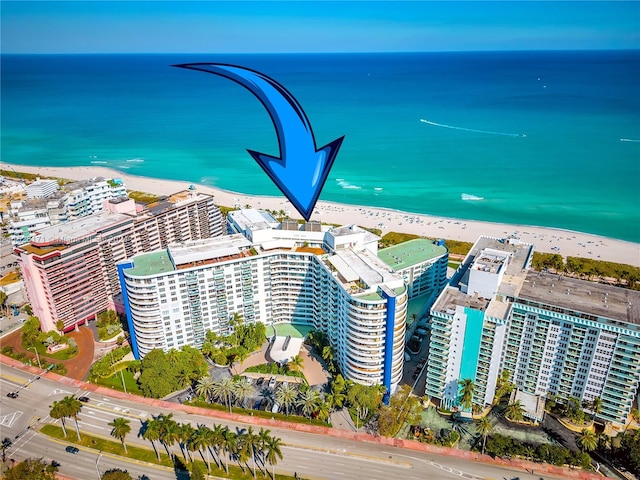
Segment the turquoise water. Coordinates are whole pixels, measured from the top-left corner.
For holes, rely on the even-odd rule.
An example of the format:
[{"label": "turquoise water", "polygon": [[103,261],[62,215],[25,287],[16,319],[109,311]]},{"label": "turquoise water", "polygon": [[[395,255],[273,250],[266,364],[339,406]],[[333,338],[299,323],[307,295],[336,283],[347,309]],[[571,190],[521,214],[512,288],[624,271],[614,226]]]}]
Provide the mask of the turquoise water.
[{"label": "turquoise water", "polygon": [[[278,148],[274,127],[262,105],[247,91],[229,80],[202,73],[169,67],[175,63],[211,61],[236,64],[261,71],[286,86],[306,111],[319,147],[345,134],[345,140],[319,199],[459,218],[563,228],[640,242],[640,97],[636,83],[640,75],[640,52],[533,52],[305,55],[3,55],[1,85],[1,160],[13,164],[59,166],[107,166],[130,174],[189,181],[249,194],[282,195],[248,154],[247,148],[276,155]],[[483,200],[462,200],[462,194],[466,194]]]}]

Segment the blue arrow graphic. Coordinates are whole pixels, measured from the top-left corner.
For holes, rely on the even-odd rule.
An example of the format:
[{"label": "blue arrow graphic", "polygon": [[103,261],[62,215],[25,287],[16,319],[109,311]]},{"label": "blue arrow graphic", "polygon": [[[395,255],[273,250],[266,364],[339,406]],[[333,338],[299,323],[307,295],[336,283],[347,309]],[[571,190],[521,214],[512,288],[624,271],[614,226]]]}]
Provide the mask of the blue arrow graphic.
[{"label": "blue arrow graphic", "polygon": [[234,65],[211,63],[174,64],[175,67],[202,71],[230,79],[246,88],[257,97],[267,110],[276,129],[280,153],[280,158],[249,150],[247,150],[302,216],[308,221],[320,194],[344,137],[339,138],[319,149],[316,149],[315,139],[309,122],[301,106],[286,88],[271,78],[257,71]]}]

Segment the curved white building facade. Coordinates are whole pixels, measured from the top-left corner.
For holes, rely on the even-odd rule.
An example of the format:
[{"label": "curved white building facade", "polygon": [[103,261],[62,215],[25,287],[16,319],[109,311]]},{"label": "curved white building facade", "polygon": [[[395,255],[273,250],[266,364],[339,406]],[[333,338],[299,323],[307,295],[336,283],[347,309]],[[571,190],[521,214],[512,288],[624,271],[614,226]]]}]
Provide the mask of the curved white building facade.
[{"label": "curved white building facade", "polygon": [[201,347],[208,329],[223,334],[228,332],[228,321],[237,312],[248,322],[260,321],[267,325],[289,322],[309,325],[326,333],[335,352],[335,357],[345,378],[364,384],[384,384],[392,393],[402,377],[407,307],[407,288],[401,275],[397,274],[368,249],[345,248],[328,254],[320,249],[298,248],[277,248],[260,252],[241,234],[171,246],[167,249],[139,255],[117,264],[135,357],[141,358],[155,348],[168,349],[189,345]]}]

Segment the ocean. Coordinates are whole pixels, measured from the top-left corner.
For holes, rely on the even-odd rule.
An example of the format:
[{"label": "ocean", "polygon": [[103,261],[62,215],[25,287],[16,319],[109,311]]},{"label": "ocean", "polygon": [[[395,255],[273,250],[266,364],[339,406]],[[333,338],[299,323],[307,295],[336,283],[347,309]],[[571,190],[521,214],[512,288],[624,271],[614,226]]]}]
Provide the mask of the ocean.
[{"label": "ocean", "polygon": [[54,166],[106,166],[130,174],[198,183],[247,194],[282,195],[245,150],[249,149],[278,156],[278,145],[273,123],[259,100],[237,84],[219,76],[171,67],[175,63],[208,62],[228,63],[258,70],[284,85],[304,108],[319,148],[342,135],[346,137],[319,199],[472,220],[554,227],[640,242],[640,51],[512,52],[246,55],[196,54],[164,55],[1,55],[1,160],[12,164]]}]

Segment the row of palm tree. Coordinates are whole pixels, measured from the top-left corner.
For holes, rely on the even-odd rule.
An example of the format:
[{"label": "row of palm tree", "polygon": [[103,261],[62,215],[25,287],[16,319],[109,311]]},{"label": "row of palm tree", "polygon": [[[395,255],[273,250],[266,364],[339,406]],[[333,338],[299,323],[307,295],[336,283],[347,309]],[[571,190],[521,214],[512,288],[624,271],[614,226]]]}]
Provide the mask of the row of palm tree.
[{"label": "row of palm tree", "polygon": [[51,418],[56,419],[60,419],[65,438],[67,435],[65,419],[70,418],[74,419],[77,436],[78,440],[80,440],[80,434],[78,424],[78,416],[80,413],[82,408],[82,404],[74,395],[69,395],[58,401],[54,401],[50,408],[51,408],[50,413]]},{"label": "row of palm tree", "polygon": [[317,391],[310,388],[302,391],[300,391],[294,386],[290,384],[282,384],[276,392],[275,399],[285,410],[287,417],[290,413],[291,407],[297,408],[299,413],[310,418],[314,417],[327,421],[333,408],[331,402],[327,401],[324,396]]},{"label": "row of palm tree", "polygon": [[[292,407],[297,408],[297,412],[310,418],[317,417],[323,420],[327,421],[334,406],[342,407],[342,399],[330,394],[327,399],[319,392],[310,388],[299,388],[292,384],[282,383],[275,393],[275,401],[285,410],[286,416],[291,413]],[[245,378],[237,377],[227,377],[215,382],[210,376],[204,376],[198,382],[195,389],[196,395],[210,402],[217,401],[227,406],[230,413],[234,403],[242,407],[247,398],[253,393],[254,388]]]},{"label": "row of palm tree", "polygon": [[210,402],[217,400],[221,402],[228,407],[230,414],[232,411],[232,405],[237,402],[238,406],[242,406],[246,400],[254,390],[253,386],[243,377],[227,377],[217,381],[213,380],[210,376],[205,376],[199,379],[195,389],[196,395]]},{"label": "row of palm tree", "polygon": [[[271,436],[270,430],[261,428],[259,432],[254,432],[253,426],[234,432],[226,426],[216,425],[211,428],[201,423],[194,429],[190,423],[181,424],[172,419],[173,414],[162,414],[144,423],[140,434],[145,440],[149,440],[159,460],[160,455],[155,442],[161,442],[169,456],[174,457],[173,445],[178,445],[186,462],[193,462],[192,453],[198,452],[202,460],[206,463],[208,472],[211,472],[211,458],[215,462],[218,468],[222,468],[223,456],[225,472],[229,474],[229,461],[236,461],[241,469],[245,472],[245,466],[249,469],[248,460],[252,461],[254,479],[259,462],[263,465],[266,473],[266,462],[272,466],[272,478],[276,478],[274,469],[278,459],[282,459],[282,442],[280,438]],[[117,419],[109,425],[116,423]]]}]

